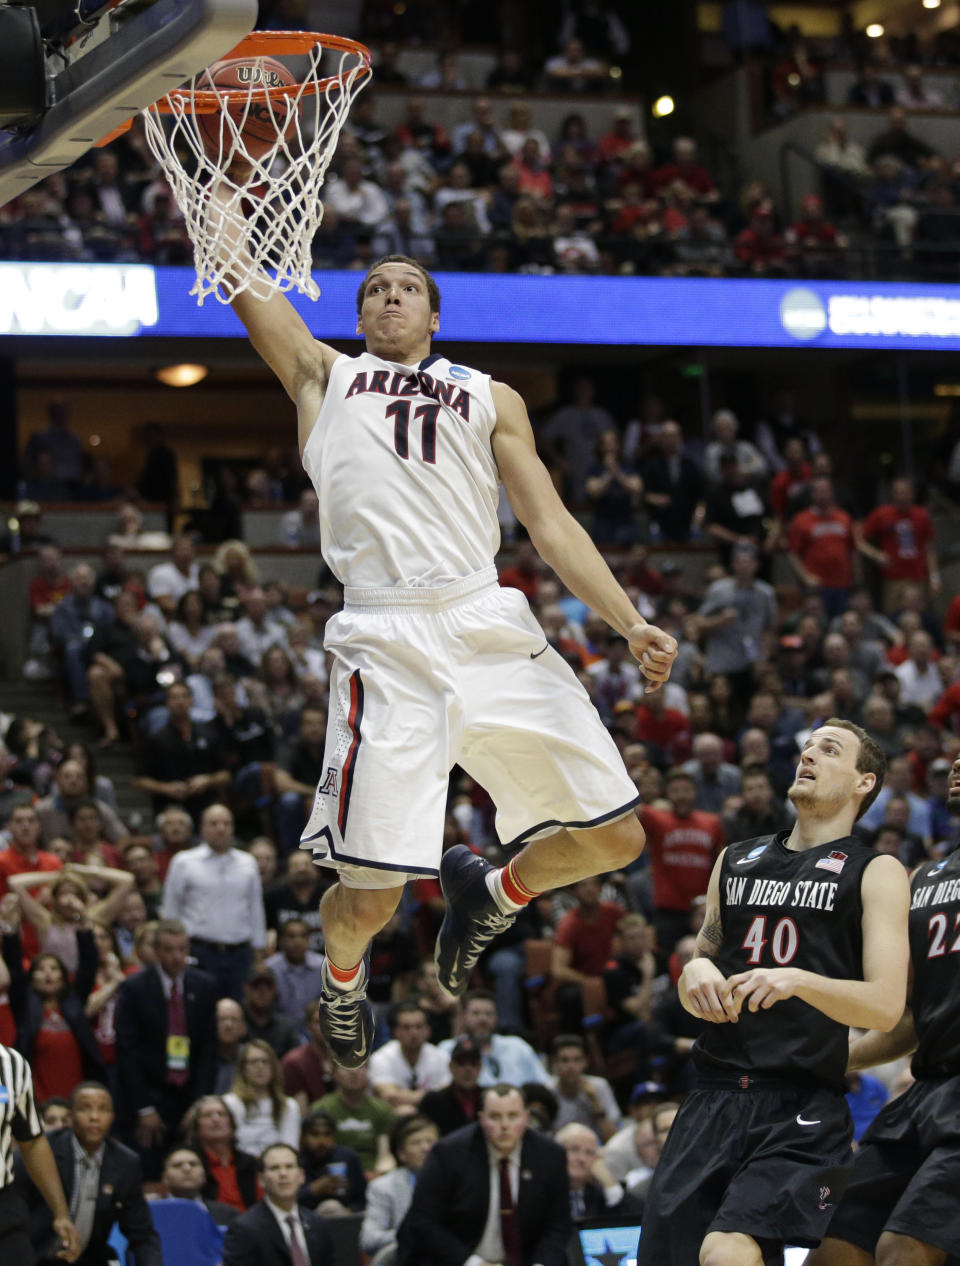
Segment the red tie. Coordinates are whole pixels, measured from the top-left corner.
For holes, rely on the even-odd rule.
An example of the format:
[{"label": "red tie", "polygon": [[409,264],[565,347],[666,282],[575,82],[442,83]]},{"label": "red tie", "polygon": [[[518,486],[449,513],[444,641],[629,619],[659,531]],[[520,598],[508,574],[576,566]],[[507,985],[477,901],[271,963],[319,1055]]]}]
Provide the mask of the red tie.
[{"label": "red tie", "polygon": [[501,1234],[504,1248],[504,1266],[525,1266],[521,1239],[510,1182],[509,1158],[501,1158],[499,1165]]},{"label": "red tie", "polygon": [[301,1245],[297,1232],[298,1222],[294,1214],[289,1214],[285,1220],[290,1230],[290,1249],[292,1266],[310,1266],[310,1262]]},{"label": "red tie", "polygon": [[[168,1036],[187,1036],[186,1016],[184,1001],[179,981],[175,979],[172,983],[168,1005]],[[189,1078],[189,1069],[172,1069],[168,1071],[168,1080],[171,1085],[182,1086],[186,1084]]]}]

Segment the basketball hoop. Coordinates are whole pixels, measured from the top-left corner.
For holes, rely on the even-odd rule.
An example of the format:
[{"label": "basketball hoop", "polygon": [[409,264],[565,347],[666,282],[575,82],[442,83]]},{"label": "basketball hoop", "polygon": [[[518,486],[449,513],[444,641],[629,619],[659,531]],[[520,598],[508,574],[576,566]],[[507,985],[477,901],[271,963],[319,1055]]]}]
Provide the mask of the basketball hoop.
[{"label": "basketball hoop", "polygon": [[[261,299],[295,288],[314,300],[320,292],[312,277],[312,242],[323,218],[322,185],[351,105],[371,74],[370,50],[355,40],[318,33],[254,31],[191,85],[174,90],[143,112],[146,138],[172,189],[193,245],[197,281],[191,290],[200,304],[211,294],[224,304],[246,289]],[[306,58],[307,65],[294,76],[276,57]]]}]

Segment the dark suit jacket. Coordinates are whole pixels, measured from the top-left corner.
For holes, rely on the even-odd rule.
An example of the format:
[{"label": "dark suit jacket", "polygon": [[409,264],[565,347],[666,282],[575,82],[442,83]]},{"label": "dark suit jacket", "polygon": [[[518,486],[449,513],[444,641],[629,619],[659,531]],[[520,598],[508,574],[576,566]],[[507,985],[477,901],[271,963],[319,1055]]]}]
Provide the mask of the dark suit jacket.
[{"label": "dark suit jacket", "polygon": [[[259,1202],[228,1226],[224,1242],[222,1266],[291,1266],[291,1257],[286,1240],[272,1212],[263,1202]],[[299,1214],[304,1230],[311,1266],[336,1266],[331,1239],[323,1218],[300,1205]]]},{"label": "dark suit jacket", "polygon": [[[488,1151],[481,1125],[474,1124],[441,1139],[430,1152],[417,1180],[410,1209],[399,1228],[397,1266],[461,1266],[476,1249],[485,1229],[490,1197]],[[525,1263],[543,1266],[566,1266],[571,1225],[568,1180],[565,1149],[550,1139],[528,1129],[522,1140],[517,1215]]]},{"label": "dark suit jacket", "polygon": [[[101,1168],[99,1190],[91,1238],[85,1251],[78,1260],[78,1266],[102,1266],[113,1261],[113,1252],[108,1246],[108,1237],[116,1223],[127,1240],[136,1266],[163,1266],[160,1241],[143,1194],[140,1161],[134,1152],[112,1139],[107,1139]],[[28,1180],[24,1183],[31,1217],[30,1235],[38,1257],[49,1250],[54,1238],[51,1212],[36,1187]],[[73,1132],[63,1128],[48,1135],[69,1207],[74,1190]]]},{"label": "dark suit jacket", "polygon": [[[166,1063],[167,1018],[168,1010],[158,969],[149,967],[124,981],[117,995],[116,1036],[118,1084],[118,1122],[128,1127],[135,1122],[140,1109],[153,1106],[162,1114],[168,1090]],[[190,1041],[189,1078],[179,1097],[189,1103],[201,1096],[213,1092],[217,1056],[216,1007],[218,992],[214,979],[207,973],[188,967],[184,975],[184,997],[188,1037]]]},{"label": "dark suit jacket", "polygon": [[[441,1136],[445,1136],[468,1125],[474,1124],[476,1119],[467,1117],[452,1085],[441,1089],[427,1092],[422,1099],[418,1111],[428,1117],[436,1124]],[[479,1105],[479,1090],[476,1098]]]},{"label": "dark suit jacket", "polygon": [[671,477],[669,463],[661,453],[653,453],[642,463],[641,470],[645,492],[669,494],[672,502],[667,507],[649,506],[649,515],[658,523],[665,538],[670,541],[688,541],[692,516],[698,502],[703,498],[705,491],[704,478],[700,468],[694,460],[685,454],[681,454],[678,479],[675,483]]},{"label": "dark suit jacket", "polygon": [[[77,932],[78,966],[74,983],[60,1000],[60,1012],[81,1049],[85,1079],[106,1081],[106,1070],[88,1018],[85,1013],[85,1002],[95,983],[98,957],[92,930]],[[28,1061],[32,1060],[36,1038],[43,1022],[43,1003],[30,986],[24,970],[20,934],[16,932],[3,936],[3,957],[10,974],[9,996],[17,1032],[15,1047]]]}]

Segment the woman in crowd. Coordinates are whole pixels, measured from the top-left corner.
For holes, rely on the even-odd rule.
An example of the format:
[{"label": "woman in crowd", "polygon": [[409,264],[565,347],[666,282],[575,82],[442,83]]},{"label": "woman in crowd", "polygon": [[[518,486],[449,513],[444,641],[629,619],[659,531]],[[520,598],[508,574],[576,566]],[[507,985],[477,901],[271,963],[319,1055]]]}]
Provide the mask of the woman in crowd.
[{"label": "woman in crowd", "polygon": [[170,644],[183,658],[191,671],[195,670],[204,651],[210,646],[217,631],[216,626],[208,623],[205,602],[198,590],[188,590],[181,597],[177,605],[175,616],[169,625],[168,636]]},{"label": "woman in crowd", "polygon": [[229,603],[233,599],[233,609],[236,610],[236,603],[242,591],[260,583],[259,572],[248,547],[240,540],[226,540],[218,549],[214,557],[214,567],[220,576],[221,584],[221,599]]},{"label": "woman in crowd", "polygon": [[242,1047],[232,1089],[223,1099],[237,1122],[236,1139],[242,1150],[259,1156],[268,1145],[283,1142],[297,1149],[300,1137],[300,1110],[295,1100],[284,1094],[279,1060],[272,1047],[262,1039],[253,1039]]},{"label": "woman in crowd", "polygon": [[98,958],[98,963],[94,987],[87,999],[85,1008],[86,1014],[93,1026],[94,1036],[108,1075],[108,1085],[113,1088],[115,1081],[116,1051],[116,1034],[115,1021],[118,989],[129,973],[124,969],[115,933],[106,923],[93,922],[93,932]]},{"label": "woman in crowd", "polygon": [[[133,886],[133,876],[125,871],[94,867],[68,862],[63,870],[55,872],[30,872],[9,877],[8,886],[18,899],[23,915],[33,927],[43,952],[57,956],[71,975],[78,971],[77,930],[91,921],[109,924],[115,919]],[[86,878],[90,873],[106,885],[106,894],[97,901],[92,897]]]},{"label": "woman in crowd", "polygon": [[73,740],[67,745],[63,760],[75,760],[84,766],[93,798],[104,803],[117,813],[116,793],[112,782],[108,777],[99,773],[95,756],[91,748],[85,744]]},{"label": "woman in crowd", "polygon": [[305,702],[292,661],[284,648],[272,645],[262,656],[259,675],[263,687],[256,700],[264,709],[274,729],[278,731],[289,732],[292,720],[294,727]]},{"label": "woman in crowd", "polygon": [[77,930],[78,967],[75,982],[71,987],[65,966],[56,954],[40,952],[33,961],[28,973],[24,970],[20,929],[19,899],[11,892],[0,901],[0,929],[3,933],[2,951],[10,977],[9,996],[17,1033],[16,1048],[31,1065],[38,1103],[57,1095],[67,1098],[82,1080],[106,1080],[106,1070],[84,1008],[94,984],[97,968],[97,953],[92,931],[87,920]]}]

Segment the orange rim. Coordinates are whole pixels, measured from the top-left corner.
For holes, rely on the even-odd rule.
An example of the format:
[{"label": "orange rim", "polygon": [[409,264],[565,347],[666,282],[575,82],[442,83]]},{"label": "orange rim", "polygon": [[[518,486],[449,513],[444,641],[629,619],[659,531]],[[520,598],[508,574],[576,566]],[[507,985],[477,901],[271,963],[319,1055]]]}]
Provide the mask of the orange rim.
[{"label": "orange rim", "polygon": [[[181,113],[208,114],[220,111],[224,102],[235,104],[283,98],[299,94],[314,95],[343,82],[343,74],[335,74],[310,82],[251,89],[197,90],[176,89],[155,103],[152,109],[164,114]],[[332,51],[356,55],[360,63],[359,77],[365,80],[371,73],[371,52],[365,45],[349,38],[313,32],[289,31],[253,31],[219,61],[274,55],[301,55],[310,53],[317,45]]]}]

